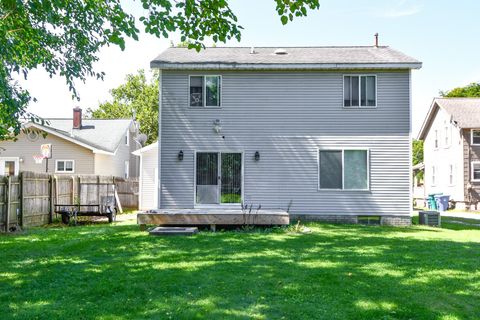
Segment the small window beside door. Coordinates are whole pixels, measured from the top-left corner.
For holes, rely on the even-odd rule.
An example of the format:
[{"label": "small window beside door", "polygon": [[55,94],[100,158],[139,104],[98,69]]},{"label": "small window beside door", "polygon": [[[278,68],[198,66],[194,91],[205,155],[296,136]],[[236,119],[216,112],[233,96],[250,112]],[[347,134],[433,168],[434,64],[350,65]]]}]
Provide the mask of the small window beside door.
[{"label": "small window beside door", "polygon": [[74,160],[56,160],[55,165],[55,172],[58,173],[73,173],[74,171]]},{"label": "small window beside door", "polygon": [[376,107],[377,103],[376,98],[377,92],[376,75],[347,75],[343,77],[344,97],[344,107],[349,108],[353,108],[372,107]]},{"label": "small window beside door", "polygon": [[190,76],[189,101],[189,105],[192,107],[220,107],[221,103],[221,76],[206,76]]}]

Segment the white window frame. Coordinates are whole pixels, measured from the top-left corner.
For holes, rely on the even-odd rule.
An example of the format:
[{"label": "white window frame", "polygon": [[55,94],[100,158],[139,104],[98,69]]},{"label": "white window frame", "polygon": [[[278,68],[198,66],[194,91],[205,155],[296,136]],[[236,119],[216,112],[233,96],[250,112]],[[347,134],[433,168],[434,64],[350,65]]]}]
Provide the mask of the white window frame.
[{"label": "white window frame", "polygon": [[[356,192],[360,191],[363,192],[371,190],[370,183],[370,150],[371,149],[367,148],[343,147],[345,148],[317,148],[317,180],[318,182],[317,187],[317,191],[325,192],[334,191],[343,191],[347,192],[352,191]],[[344,180],[344,151],[367,151],[367,189],[345,189],[344,186],[345,185]],[[328,189],[324,188],[320,188],[320,151],[342,151],[342,188]]]},{"label": "white window frame", "polygon": [[130,145],[130,133],[128,129],[125,136],[125,145],[128,146]]},{"label": "white window frame", "polygon": [[474,182],[480,182],[480,179],[474,179],[474,165],[480,165],[480,161],[472,161],[471,164],[471,181]]},{"label": "white window frame", "polygon": [[15,163],[15,165],[14,176],[18,176],[20,171],[20,157],[0,157],[0,166],[1,164],[0,171],[0,175],[5,175],[5,171],[4,173],[5,167],[5,162],[9,162],[10,161]]},{"label": "white window frame", "polygon": [[445,124],[444,129],[444,135],[445,133],[444,140],[444,148],[449,148],[451,145],[452,144],[451,137],[452,136],[451,131],[452,131],[450,126],[447,124]]},{"label": "white window frame", "polygon": [[434,150],[438,150],[439,148],[439,140],[440,142],[439,138],[438,129],[435,129],[434,132]]},{"label": "white window frame", "polygon": [[436,166],[434,165],[430,168],[432,168],[432,178],[431,182],[432,184],[430,185],[435,186],[436,186],[437,180],[436,171],[437,173]]},{"label": "white window frame", "polygon": [[455,184],[456,170],[456,166],[452,165],[454,164],[449,164],[449,186],[454,186]]},{"label": "white window frame", "polygon": [[[342,77],[342,105],[344,109],[376,109],[378,105],[378,87],[377,74],[343,74]],[[361,77],[363,76],[367,77],[372,75],[375,79],[375,106],[361,106]],[[345,106],[345,77],[348,77],[346,76],[353,77],[359,77],[359,98],[359,106]],[[351,83],[350,81],[350,93],[351,91]]]},{"label": "white window frame", "polygon": [[130,177],[129,170],[130,172],[130,162],[129,160],[125,160],[124,163],[124,178],[127,179]]},{"label": "white window frame", "polygon": [[471,140],[470,138],[470,144],[474,146],[479,146],[480,144],[477,143],[476,145],[473,141],[473,135],[474,131],[479,131],[480,133],[480,129],[471,129],[470,136]]},{"label": "white window frame", "polygon": [[[75,160],[71,159],[58,159],[56,160],[55,161],[55,173],[74,173],[75,171]],[[72,171],[67,171],[65,170],[66,166],[66,162],[72,162]],[[60,162],[64,162],[64,169],[63,171],[59,171],[58,168],[58,163]]]},{"label": "white window frame", "polygon": [[[223,80],[222,75],[214,74],[191,74],[190,76],[189,74],[188,96],[188,107],[194,109],[217,109],[222,108],[223,96],[222,98],[223,92]],[[219,95],[219,105],[217,106],[206,106],[206,77],[219,77],[220,94]],[[191,106],[191,97],[190,93],[191,79],[193,77],[203,77],[203,79],[202,106]]]}]

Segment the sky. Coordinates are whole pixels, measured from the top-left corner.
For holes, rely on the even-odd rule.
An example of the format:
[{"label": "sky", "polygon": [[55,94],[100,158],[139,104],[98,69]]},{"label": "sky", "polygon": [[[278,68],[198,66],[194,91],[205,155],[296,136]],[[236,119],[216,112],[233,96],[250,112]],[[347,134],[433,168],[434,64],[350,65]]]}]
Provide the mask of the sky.
[{"label": "sky", "polygon": [[[217,46],[297,46],[374,45],[374,33],[379,33],[380,45],[388,45],[423,62],[422,69],[413,71],[412,78],[413,135],[417,134],[433,98],[439,95],[439,90],[447,90],[474,82],[480,82],[480,20],[477,15],[480,10],[480,1],[472,0],[455,1],[435,0],[322,0],[319,11],[310,11],[307,17],[299,18],[283,27],[275,10],[275,2],[271,0],[229,0],[230,5],[244,28],[241,42],[233,41]],[[27,80],[22,80],[21,84],[39,101],[30,103],[28,110],[43,117],[71,117],[73,107],[94,108],[110,98],[109,90],[123,83],[126,75],[141,69],[149,70],[149,62],[170,44],[171,39],[175,44],[179,42],[178,34],[172,34],[169,39],[159,39],[142,33],[139,41],[128,40],[124,52],[115,46],[103,48],[99,54],[100,59],[94,68],[98,71],[104,71],[106,75],[103,81],[91,79],[77,85],[81,100],[73,100],[64,80],[59,77],[50,78],[43,70],[33,70]],[[143,11],[139,3],[124,0],[126,9],[139,17]]]}]

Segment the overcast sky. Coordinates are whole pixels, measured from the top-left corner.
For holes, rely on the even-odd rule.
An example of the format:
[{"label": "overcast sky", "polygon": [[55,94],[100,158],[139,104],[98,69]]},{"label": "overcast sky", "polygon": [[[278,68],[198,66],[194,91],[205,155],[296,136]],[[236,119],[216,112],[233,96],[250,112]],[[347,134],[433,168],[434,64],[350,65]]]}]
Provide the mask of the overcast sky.
[{"label": "overcast sky", "polygon": [[[275,10],[274,0],[230,0],[231,6],[239,18],[239,22],[244,28],[241,44],[235,41],[226,44],[230,46],[306,46],[339,45],[372,45],[374,32],[380,33],[380,45],[388,45],[409,55],[423,62],[423,68],[413,72],[412,84],[413,104],[413,128],[415,135],[434,96],[438,96],[439,91],[480,81],[480,20],[477,15],[480,10],[480,1],[415,0],[321,0],[321,7],[319,11],[310,13],[307,18],[298,18],[292,23],[282,26]],[[21,82],[39,101],[29,106],[29,110],[43,117],[71,117],[72,107],[77,105],[83,108],[96,107],[101,102],[109,99],[108,90],[121,84],[128,73],[134,73],[139,69],[149,69],[149,63],[156,55],[169,46],[170,40],[178,43],[178,36],[174,35],[169,39],[160,39],[142,34],[139,41],[129,40],[123,53],[118,47],[105,48],[101,51],[99,63],[95,66],[97,70],[107,72],[104,81],[92,79],[78,85],[81,101],[73,101],[64,80],[60,78],[50,79],[43,70],[32,70],[27,81]],[[125,2],[128,8],[138,16],[143,12],[138,3]]]}]

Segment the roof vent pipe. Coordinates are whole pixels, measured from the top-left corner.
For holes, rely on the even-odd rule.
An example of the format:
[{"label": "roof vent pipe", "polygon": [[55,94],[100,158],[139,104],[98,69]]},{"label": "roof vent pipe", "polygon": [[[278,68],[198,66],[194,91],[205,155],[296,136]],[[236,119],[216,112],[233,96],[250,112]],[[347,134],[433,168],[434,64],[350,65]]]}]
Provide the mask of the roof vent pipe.
[{"label": "roof vent pipe", "polygon": [[375,33],[374,37],[375,35],[375,47],[379,48],[378,47],[379,45],[378,37],[379,37],[378,33]]},{"label": "roof vent pipe", "polygon": [[256,54],[255,49],[253,45],[250,49],[250,54],[255,54],[255,52]]}]

